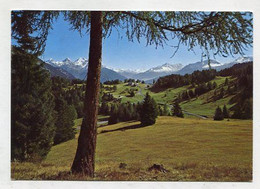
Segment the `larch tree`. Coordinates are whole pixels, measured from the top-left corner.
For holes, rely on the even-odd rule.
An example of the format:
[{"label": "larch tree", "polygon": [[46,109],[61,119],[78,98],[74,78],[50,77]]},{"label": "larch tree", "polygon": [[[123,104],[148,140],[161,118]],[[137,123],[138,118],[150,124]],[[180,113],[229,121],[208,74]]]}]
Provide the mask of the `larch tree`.
[{"label": "larch tree", "polygon": [[[252,46],[252,14],[249,12],[153,12],[131,11],[103,11],[61,11],[65,19],[71,24],[72,28],[81,32],[90,32],[89,63],[88,70],[86,94],[84,105],[84,115],[80,133],[76,155],[71,169],[73,173],[83,173],[88,176],[94,177],[96,135],[97,115],[100,77],[102,54],[102,38],[109,37],[113,30],[124,31],[129,41],[135,41],[140,42],[143,37],[146,41],[146,45],[164,46],[169,41],[174,39],[178,41],[177,45],[173,52],[173,57],[180,45],[186,45],[189,50],[193,50],[195,46],[199,46],[203,54],[209,58],[211,51],[215,55],[226,56],[236,54],[242,54],[247,47]],[[39,11],[38,16],[40,21],[40,25],[35,27],[41,31],[39,46],[44,47],[44,41],[49,31],[52,18],[56,17],[56,12],[48,11]]]}]

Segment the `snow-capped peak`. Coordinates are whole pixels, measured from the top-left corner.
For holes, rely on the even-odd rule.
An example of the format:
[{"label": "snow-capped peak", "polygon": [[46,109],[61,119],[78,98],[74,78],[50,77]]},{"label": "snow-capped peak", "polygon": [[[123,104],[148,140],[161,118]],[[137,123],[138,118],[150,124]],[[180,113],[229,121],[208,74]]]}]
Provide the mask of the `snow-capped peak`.
[{"label": "snow-capped peak", "polygon": [[64,62],[66,64],[70,64],[72,61],[71,62],[70,58],[66,58],[61,62]]},{"label": "snow-capped peak", "polygon": [[62,67],[66,66],[73,67],[75,66],[84,68],[85,67],[88,65],[88,59],[84,58],[80,57],[82,58],[78,58],[77,60],[73,61],[69,58],[66,58],[62,61],[56,61],[51,58],[49,60],[45,61],[47,63],[52,65],[53,66],[58,67]]},{"label": "snow-capped peak", "polygon": [[45,61],[47,63],[55,67],[59,67],[63,65],[63,62],[59,61],[56,61],[51,58],[49,60]]},{"label": "snow-capped peak", "polygon": [[160,66],[155,67],[148,70],[148,71],[153,72],[175,72],[181,69],[183,66],[182,64],[172,64],[166,63]]},{"label": "snow-capped peak", "polygon": [[238,58],[233,62],[240,63],[241,63],[253,61],[253,57],[251,56],[246,56]]},{"label": "snow-capped peak", "polygon": [[[223,65],[223,64],[215,60],[210,60],[210,64],[211,68],[213,68],[218,67]],[[208,69],[209,68],[208,61],[209,60],[204,60],[202,63],[203,67],[201,68],[205,69]]]},{"label": "snow-capped peak", "polygon": [[85,66],[88,64],[88,60],[85,58],[79,57],[81,58],[79,58],[75,61],[72,63],[75,65],[84,67]]},{"label": "snow-capped peak", "polygon": [[132,74],[136,73],[134,74],[140,73],[145,71],[145,69],[122,69],[114,68],[106,67],[110,69],[111,69],[116,72],[121,73],[127,72],[130,73],[134,73]]}]

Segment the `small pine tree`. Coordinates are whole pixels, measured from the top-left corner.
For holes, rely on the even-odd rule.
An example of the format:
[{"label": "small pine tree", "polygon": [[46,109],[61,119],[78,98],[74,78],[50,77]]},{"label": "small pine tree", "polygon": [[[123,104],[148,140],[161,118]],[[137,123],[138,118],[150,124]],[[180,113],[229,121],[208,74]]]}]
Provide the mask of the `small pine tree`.
[{"label": "small pine tree", "polygon": [[194,96],[193,90],[189,90],[189,94],[190,98],[193,98]]},{"label": "small pine tree", "polygon": [[217,83],[215,82],[213,82],[212,88],[215,89],[217,87]]},{"label": "small pine tree", "polygon": [[155,124],[157,116],[158,116],[158,110],[157,105],[153,98],[152,99],[148,92],[147,91],[143,104],[142,102],[142,105],[140,110],[140,114],[141,124],[143,126],[151,125]]},{"label": "small pine tree", "polygon": [[252,119],[253,115],[253,104],[252,99],[246,99],[244,103],[243,104],[242,111],[243,109],[242,114],[242,119]]},{"label": "small pine tree", "polygon": [[135,95],[134,90],[130,90],[129,92],[129,96],[132,97],[136,96]]},{"label": "small pine tree", "polygon": [[224,86],[225,84],[225,86],[228,85],[229,81],[227,77],[225,80]]},{"label": "small pine tree", "polygon": [[212,84],[213,83],[209,82],[208,81],[207,86],[208,91],[212,90]]},{"label": "small pine tree", "polygon": [[172,115],[175,116],[183,118],[184,116],[181,108],[178,102],[179,101],[175,101],[175,102],[172,109]]},{"label": "small pine tree", "polygon": [[215,113],[214,120],[223,120],[224,119],[223,114],[223,113],[220,107],[218,106],[216,109]]},{"label": "small pine tree", "polygon": [[223,117],[225,118],[229,118],[229,113],[226,107],[226,105],[224,105],[223,110]]},{"label": "small pine tree", "polygon": [[118,109],[117,105],[112,105],[111,107],[110,116],[108,122],[109,126],[111,124],[115,124],[119,122],[118,115]]}]

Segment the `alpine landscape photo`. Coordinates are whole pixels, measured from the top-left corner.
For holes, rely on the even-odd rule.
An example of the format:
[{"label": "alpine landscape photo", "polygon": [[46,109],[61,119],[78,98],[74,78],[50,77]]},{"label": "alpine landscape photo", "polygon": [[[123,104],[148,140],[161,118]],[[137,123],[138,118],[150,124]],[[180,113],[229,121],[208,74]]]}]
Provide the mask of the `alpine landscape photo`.
[{"label": "alpine landscape photo", "polygon": [[237,12],[133,11],[36,11],[16,10],[11,12],[12,41],[11,48],[11,180],[79,180],[118,181],[195,181],[252,182],[253,176],[253,25],[251,12]]}]

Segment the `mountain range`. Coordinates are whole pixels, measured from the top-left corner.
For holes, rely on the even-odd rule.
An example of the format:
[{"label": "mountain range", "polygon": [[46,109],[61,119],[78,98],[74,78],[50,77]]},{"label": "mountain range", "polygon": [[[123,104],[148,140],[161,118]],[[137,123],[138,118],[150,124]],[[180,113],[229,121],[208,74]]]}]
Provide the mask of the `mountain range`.
[{"label": "mountain range", "polygon": [[[67,58],[62,61],[56,61],[52,59],[45,61],[46,63],[55,68],[58,68],[66,71],[67,72],[68,72],[76,78],[78,79],[85,80],[87,75],[88,65],[88,60],[85,58],[78,58],[77,60],[73,61],[68,58]],[[107,81],[108,80],[113,80],[117,79],[122,80],[126,79],[126,77],[121,75],[113,70],[102,66],[101,71],[101,76],[100,81],[103,82]]]},{"label": "mountain range", "polygon": [[[206,61],[201,61],[193,63],[188,64],[184,66],[181,64],[172,64],[166,63],[160,66],[155,67],[149,69],[145,71],[135,70],[131,70],[113,69],[102,66],[101,71],[101,82],[109,80],[114,80],[116,79],[123,80],[127,78],[137,79],[146,81],[147,83],[151,83],[152,81],[157,79],[160,77],[172,74],[178,74],[182,75],[189,74],[197,70],[209,69],[208,60],[204,60]],[[86,79],[88,63],[88,60],[85,58],[78,58],[77,60],[73,61],[67,58],[62,61],[56,61],[52,59],[45,61],[48,65],[45,66],[47,70],[51,69],[46,67],[52,66],[52,70],[56,70],[60,74],[66,75],[66,78],[72,79],[72,77],[84,80]],[[219,62],[215,60],[210,60],[211,68],[218,70],[218,71],[232,66],[235,64],[246,62],[253,61],[253,59],[250,55],[246,57],[242,57],[235,60],[229,63],[224,64]]]}]

